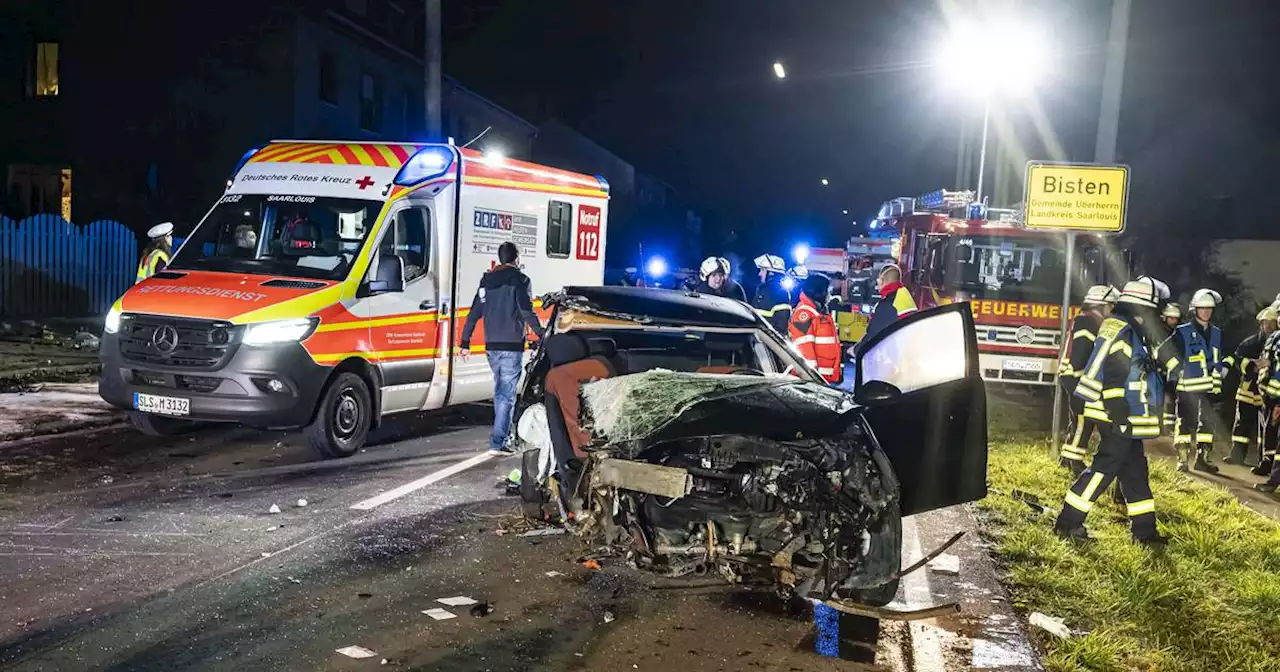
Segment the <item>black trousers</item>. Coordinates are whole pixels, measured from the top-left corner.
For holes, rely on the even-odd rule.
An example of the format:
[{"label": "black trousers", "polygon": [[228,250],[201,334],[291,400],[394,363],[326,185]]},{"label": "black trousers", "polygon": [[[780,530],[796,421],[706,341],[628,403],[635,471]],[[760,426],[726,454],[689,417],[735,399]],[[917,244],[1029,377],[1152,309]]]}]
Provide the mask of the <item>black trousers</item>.
[{"label": "black trousers", "polygon": [[1073,404],[1071,420],[1071,424],[1068,428],[1066,439],[1060,450],[1061,459],[1073,460],[1083,462],[1087,461],[1089,450],[1089,444],[1092,436],[1099,424],[1098,420],[1081,415],[1081,410],[1077,410]]},{"label": "black trousers", "polygon": [[1235,408],[1235,419],[1232,434],[1232,447],[1231,456],[1238,465],[1244,463],[1253,445],[1261,445],[1261,408],[1242,401],[1237,400]]},{"label": "black trousers", "polygon": [[1270,470],[1270,475],[1267,482],[1271,484],[1280,484],[1280,469],[1275,468],[1280,462],[1275,459],[1280,438],[1280,423],[1273,418],[1276,407],[1280,406],[1280,402],[1276,401],[1264,400],[1263,416],[1264,428],[1263,433],[1262,456],[1259,467],[1263,471]]},{"label": "black trousers", "polygon": [[1180,461],[1187,463],[1193,462],[1197,452],[1206,458],[1213,445],[1214,438],[1210,421],[1212,406],[1206,394],[1198,392],[1186,392],[1178,391],[1177,396],[1177,421],[1174,434],[1174,444],[1178,451]]},{"label": "black trousers", "polygon": [[1058,528],[1067,529],[1082,526],[1098,498],[1114,480],[1118,480],[1128,500],[1126,505],[1133,536],[1139,540],[1156,536],[1155,506],[1148,475],[1148,464],[1142,441],[1122,435],[1111,424],[1101,423],[1098,427],[1101,438],[1097,452],[1090,467],[1079,476],[1069,490],[1057,522]]}]

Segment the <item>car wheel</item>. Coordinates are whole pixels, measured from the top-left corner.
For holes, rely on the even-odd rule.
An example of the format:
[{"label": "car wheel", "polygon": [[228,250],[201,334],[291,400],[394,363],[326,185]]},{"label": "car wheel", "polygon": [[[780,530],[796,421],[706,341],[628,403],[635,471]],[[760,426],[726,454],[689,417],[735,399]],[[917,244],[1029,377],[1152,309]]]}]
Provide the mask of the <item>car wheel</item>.
[{"label": "car wheel", "polygon": [[136,429],[148,436],[158,437],[173,436],[188,430],[191,426],[190,422],[174,418],[135,411],[129,411],[128,416],[131,423]]},{"label": "car wheel", "polygon": [[345,372],[338,375],[326,389],[312,422],[304,430],[309,445],[325,459],[352,456],[363,446],[372,423],[373,404],[370,391],[364,379],[353,373]]},{"label": "car wheel", "polygon": [[[870,545],[867,554],[868,560],[882,562],[896,560],[895,567],[899,567],[901,562],[902,520],[895,507],[881,531],[871,534]],[[878,607],[886,605],[893,600],[898,591],[900,579],[896,577],[886,583],[870,588],[848,589],[850,599],[865,605]]]}]

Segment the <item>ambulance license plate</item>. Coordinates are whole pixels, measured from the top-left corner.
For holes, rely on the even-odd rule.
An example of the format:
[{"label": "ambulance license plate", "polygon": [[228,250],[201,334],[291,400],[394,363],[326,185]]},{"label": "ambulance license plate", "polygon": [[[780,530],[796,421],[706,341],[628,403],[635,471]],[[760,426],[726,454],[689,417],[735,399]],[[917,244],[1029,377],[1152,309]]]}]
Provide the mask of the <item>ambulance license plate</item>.
[{"label": "ambulance license plate", "polygon": [[190,399],[169,397],[138,393],[134,393],[134,407],[138,410],[144,412],[164,415],[183,416],[189,415],[190,409]]},{"label": "ambulance license plate", "polygon": [[1043,364],[1040,360],[1012,359],[1010,358],[1003,361],[1003,366],[1005,370],[1025,372],[1043,372]]}]

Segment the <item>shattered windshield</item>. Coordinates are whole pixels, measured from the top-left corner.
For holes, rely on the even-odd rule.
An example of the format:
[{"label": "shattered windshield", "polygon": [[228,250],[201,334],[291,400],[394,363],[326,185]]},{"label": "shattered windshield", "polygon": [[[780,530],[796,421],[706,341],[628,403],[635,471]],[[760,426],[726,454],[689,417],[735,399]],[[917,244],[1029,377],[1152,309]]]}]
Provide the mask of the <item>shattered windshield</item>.
[{"label": "shattered windshield", "polygon": [[726,433],[759,435],[782,439],[824,435],[842,431],[852,420],[851,410],[857,407],[848,393],[823,385],[789,378],[651,371],[596,381],[582,386],[582,393],[594,436],[610,443],[644,440],[663,440],[680,437]]}]

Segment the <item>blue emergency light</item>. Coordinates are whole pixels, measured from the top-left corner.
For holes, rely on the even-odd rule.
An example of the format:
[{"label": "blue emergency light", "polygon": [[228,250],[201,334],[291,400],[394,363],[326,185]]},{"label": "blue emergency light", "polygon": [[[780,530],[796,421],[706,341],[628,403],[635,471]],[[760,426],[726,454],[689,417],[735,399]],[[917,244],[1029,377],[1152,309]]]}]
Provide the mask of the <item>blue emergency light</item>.
[{"label": "blue emergency light", "polygon": [[665,276],[668,270],[667,262],[661,256],[654,256],[647,262],[646,267],[647,274],[655,279]]},{"label": "blue emergency light", "polygon": [[442,145],[428,145],[413,155],[400,170],[393,181],[394,184],[407,187],[417,185],[427,181],[447,174],[455,159],[455,153],[451,147]]},{"label": "blue emergency light", "polygon": [[793,247],[792,254],[794,259],[797,264],[803,265],[806,261],[810,253],[810,249],[808,245],[804,243],[798,243]]}]

